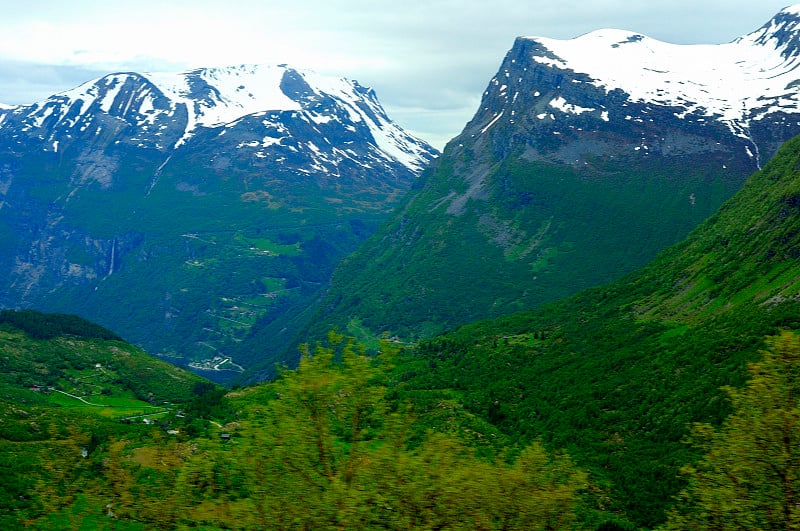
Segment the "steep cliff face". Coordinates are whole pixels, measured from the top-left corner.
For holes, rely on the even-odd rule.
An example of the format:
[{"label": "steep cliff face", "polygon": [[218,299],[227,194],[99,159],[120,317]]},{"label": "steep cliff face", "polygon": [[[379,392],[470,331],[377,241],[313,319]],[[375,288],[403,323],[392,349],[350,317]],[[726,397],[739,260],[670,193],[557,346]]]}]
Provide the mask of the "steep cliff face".
[{"label": "steep cliff face", "polygon": [[786,140],[800,132],[800,53],[798,35],[800,8],[787,8],[759,30],[724,45],[672,45],[627,31],[601,30],[567,41],[535,37],[518,38],[485,92],[478,111],[461,134],[448,144],[435,169],[426,174],[403,206],[370,241],[339,267],[321,319],[324,323],[357,324],[406,336],[427,335],[468,321],[532,307],[622,275],[649,261],[662,249],[686,235],[697,224],[711,214]]},{"label": "steep cliff face", "polygon": [[226,355],[244,342],[254,328],[273,327],[275,344],[326,283],[335,263],[370,234],[436,153],[434,149],[404,132],[386,116],[373,92],[355,82],[327,77],[286,67],[242,66],[171,74],[115,73],[30,106],[0,107],[0,305],[77,313],[95,320],[155,352],[193,359]]},{"label": "steep cliff face", "polygon": [[[701,113],[690,113],[685,106],[634,98],[623,89],[601,85],[591,75],[575,70],[553,58],[553,54],[535,39],[518,38],[497,75],[491,81],[478,111],[459,138],[456,147],[484,148],[495,160],[514,154],[529,160],[565,165],[578,171],[589,170],[599,160],[615,162],[625,166],[646,164],[658,157],[691,157],[702,154],[709,169],[723,176],[735,176],[756,170],[760,163],[757,144],[749,137],[735,134],[728,125]],[[632,39],[625,33],[607,32],[596,36],[598,40]],[[640,46],[642,41],[628,43]],[[581,39],[592,39],[592,34]]]}]

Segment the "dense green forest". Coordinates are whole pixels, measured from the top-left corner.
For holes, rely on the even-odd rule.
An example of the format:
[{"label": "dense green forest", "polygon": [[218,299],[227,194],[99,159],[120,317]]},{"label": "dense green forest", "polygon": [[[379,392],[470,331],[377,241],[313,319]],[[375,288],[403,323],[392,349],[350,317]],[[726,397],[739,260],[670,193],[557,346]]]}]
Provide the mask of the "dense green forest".
[{"label": "dense green forest", "polygon": [[285,371],[276,382],[227,391],[189,375],[178,385],[166,366],[117,340],[70,333],[44,339],[6,323],[0,329],[2,360],[0,447],[4,528],[79,529],[168,529],[198,527],[208,529],[365,529],[615,529],[652,528],[665,522],[669,529],[786,528],[780,514],[793,523],[792,498],[797,481],[791,455],[796,448],[797,338],[789,333],[764,343],[763,338],[782,329],[800,329],[795,300],[772,304],[768,313],[751,304],[690,322],[620,319],[618,303],[637,297],[619,285],[594,290],[543,311],[477,324],[417,345],[380,344],[380,355],[367,357],[356,343],[331,333],[329,346],[305,351],[298,371]]},{"label": "dense green forest", "polygon": [[88,339],[109,339],[122,340],[118,335],[94,323],[85,320],[77,316],[66,314],[46,314],[31,310],[2,310],[0,314],[0,327],[7,325],[25,332],[29,336],[36,339],[51,339],[63,335],[70,335]]}]

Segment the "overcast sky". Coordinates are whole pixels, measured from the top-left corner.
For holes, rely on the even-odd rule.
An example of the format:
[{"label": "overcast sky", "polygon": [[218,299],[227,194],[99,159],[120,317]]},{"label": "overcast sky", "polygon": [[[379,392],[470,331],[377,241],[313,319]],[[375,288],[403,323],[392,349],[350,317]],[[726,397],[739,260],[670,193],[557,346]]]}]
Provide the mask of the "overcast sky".
[{"label": "overcast sky", "polygon": [[463,128],[476,110],[481,95],[517,36],[541,36],[566,39],[600,28],[630,29],[667,42],[684,44],[728,42],[758,28],[792,0],[135,0],[28,0],[3,3],[0,19],[0,103],[30,104],[104,74],[119,71],[180,71],[199,67],[257,63],[290,65],[353,79],[374,89],[390,116],[402,126],[440,148]]}]

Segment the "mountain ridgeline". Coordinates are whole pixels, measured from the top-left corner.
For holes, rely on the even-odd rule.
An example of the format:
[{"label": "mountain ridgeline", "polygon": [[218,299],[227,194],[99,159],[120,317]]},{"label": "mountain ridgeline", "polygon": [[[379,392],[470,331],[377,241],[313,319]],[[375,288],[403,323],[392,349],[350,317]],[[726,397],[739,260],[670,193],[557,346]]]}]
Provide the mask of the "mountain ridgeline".
[{"label": "mountain ridgeline", "polygon": [[354,331],[363,329],[407,338],[426,337],[470,321],[539,306],[585,288],[618,278],[653,259],[660,250],[678,241],[713,212],[788,139],[800,132],[800,114],[797,60],[800,55],[800,11],[788,7],[760,29],[733,42],[714,46],[672,45],[630,32],[604,29],[567,41],[533,37],[518,37],[486,91],[476,115],[449,145],[379,232],[339,265],[318,319],[317,335],[333,325]]},{"label": "mountain ridgeline", "polygon": [[[36,307],[42,310],[80,314],[110,328],[130,340],[180,363],[216,359],[196,366],[219,366],[219,360],[234,356],[241,368],[289,340],[327,282],[335,264],[370,235],[437,152],[423,142],[412,138],[387,118],[373,91],[354,82],[297,70],[284,65],[204,69],[178,74],[114,73],[38,103],[0,109],[0,308]],[[253,328],[271,337],[268,345],[247,346]]]}]

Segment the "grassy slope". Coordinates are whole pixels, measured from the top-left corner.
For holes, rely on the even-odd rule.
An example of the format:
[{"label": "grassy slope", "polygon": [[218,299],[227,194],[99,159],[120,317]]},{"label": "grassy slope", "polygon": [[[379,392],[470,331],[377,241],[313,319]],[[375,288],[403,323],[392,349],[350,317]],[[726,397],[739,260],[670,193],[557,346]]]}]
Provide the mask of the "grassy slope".
[{"label": "grassy slope", "polygon": [[[598,161],[588,170],[527,160],[517,153],[490,164],[475,156],[451,148],[421,181],[420,188],[410,194],[403,207],[364,245],[340,264],[334,274],[331,289],[316,320],[323,324],[314,332],[318,335],[332,325],[345,327],[354,319],[377,334],[387,331],[405,337],[428,337],[468,322],[532,308],[569,296],[582,289],[616,279],[651,261],[664,248],[677,242],[737,191],[741,182],[714,174],[702,161]],[[479,193],[467,190],[477,182],[481,182]],[[461,197],[469,197],[459,208],[454,207]]]},{"label": "grassy slope", "polygon": [[154,402],[186,402],[192,398],[191,388],[203,379],[192,373],[150,356],[143,351],[123,341],[71,335],[60,335],[43,339],[35,339],[18,328],[7,323],[0,326],[0,383],[21,388],[50,387],[77,395],[84,389],[87,395],[102,395],[96,401],[102,399],[104,388],[126,394],[136,399]]},{"label": "grassy slope", "polygon": [[[47,498],[33,495],[47,485],[62,493],[66,487],[58,478],[87,467],[80,459],[81,447],[89,453],[115,439],[149,437],[146,433],[150,428],[138,421],[141,415],[164,420],[170,415],[174,422],[177,409],[186,410],[195,399],[198,384],[211,385],[198,376],[150,356],[143,351],[121,340],[109,331],[71,315],[42,314],[30,311],[19,312],[3,311],[0,319],[0,528],[18,528],[27,514],[37,514],[46,509]],[[136,417],[132,424],[119,422],[124,417]],[[72,463],[72,468],[61,469],[55,463]]]}]

